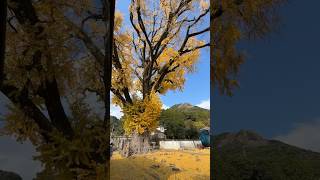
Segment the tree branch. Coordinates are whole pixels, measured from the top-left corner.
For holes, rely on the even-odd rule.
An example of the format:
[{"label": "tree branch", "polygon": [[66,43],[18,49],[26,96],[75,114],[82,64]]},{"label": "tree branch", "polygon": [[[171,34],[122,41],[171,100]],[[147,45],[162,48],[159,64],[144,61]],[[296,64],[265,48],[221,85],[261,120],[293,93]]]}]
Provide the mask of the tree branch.
[{"label": "tree branch", "polygon": [[153,48],[151,42],[152,41],[150,41],[148,36],[146,30],[144,23],[142,19],[141,10],[140,5],[138,5],[136,9],[137,11],[138,19],[138,23],[140,27],[140,28],[142,31],[147,42],[149,46],[150,52],[154,51],[153,50]]},{"label": "tree branch", "polygon": [[75,33],[76,37],[80,39],[84,44],[89,51],[94,58],[95,56],[96,61],[103,67],[105,55],[103,54],[99,48],[100,47],[97,47],[90,37],[79,27],[66,17],[66,21],[69,25],[74,33]]},{"label": "tree branch", "polygon": [[5,57],[5,53],[6,35],[6,28],[7,10],[7,0],[2,0],[0,3],[0,88],[2,84],[4,79],[4,73]]},{"label": "tree branch", "polygon": [[[115,67],[118,71],[120,73],[124,73],[122,67],[121,63],[120,62],[119,55],[118,57],[118,52],[115,42],[114,44],[114,49],[113,47],[114,55],[113,60]],[[121,90],[124,94],[125,97],[128,103],[129,102],[131,104],[132,104],[132,100],[129,92],[129,89],[126,87]]]},{"label": "tree branch", "polygon": [[210,16],[210,17],[212,21],[220,17],[224,12],[222,8],[222,6],[220,6],[216,8],[213,8],[213,10]]},{"label": "tree branch", "polygon": [[[72,128],[70,123],[65,113],[62,105],[58,88],[56,80],[54,77],[49,78],[46,75],[45,79],[46,79],[44,83],[40,89],[40,95],[45,99],[45,103],[50,117],[54,126],[64,134],[67,138],[71,138],[73,134]],[[34,32],[36,38],[34,40],[36,41],[38,36],[43,32],[44,28],[37,24],[40,22],[33,6],[31,0],[20,1],[16,0],[10,0],[9,5],[16,17],[18,21],[23,27],[27,28],[31,26],[35,27]],[[39,50],[33,54],[34,61],[41,65],[41,60],[43,52]],[[51,63],[51,55],[47,54],[48,62]],[[23,100],[22,98],[18,100]]]},{"label": "tree branch", "polygon": [[26,114],[29,118],[33,119],[38,126],[40,130],[40,134],[43,136],[46,141],[49,141],[49,134],[52,132],[53,128],[50,122],[46,117],[38,108],[28,97],[28,93],[25,87],[21,92],[18,88],[9,85],[3,84],[0,89],[3,94],[10,99],[12,103]]},{"label": "tree branch", "polygon": [[121,101],[123,105],[127,105],[125,104],[127,103],[125,98],[123,97],[119,91],[120,90],[117,90],[111,87],[111,90],[113,94],[117,96],[117,99],[118,97]]},{"label": "tree branch", "polygon": [[83,29],[83,27],[86,22],[87,21],[91,19],[97,20],[96,21],[104,19],[102,18],[104,17],[100,14],[94,14],[90,13],[90,15],[86,17],[86,18],[82,20],[81,25],[81,29]]},{"label": "tree branch", "polygon": [[181,55],[186,53],[194,51],[198,49],[204,48],[205,47],[209,47],[210,45],[210,43],[209,43],[195,47],[191,49],[187,49],[182,51],[181,54]]}]

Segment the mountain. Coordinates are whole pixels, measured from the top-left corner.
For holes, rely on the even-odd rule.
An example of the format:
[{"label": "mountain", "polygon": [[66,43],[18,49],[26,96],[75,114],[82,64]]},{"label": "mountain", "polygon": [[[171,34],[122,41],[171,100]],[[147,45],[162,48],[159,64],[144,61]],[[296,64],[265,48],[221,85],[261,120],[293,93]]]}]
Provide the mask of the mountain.
[{"label": "mountain", "polygon": [[17,174],[12,172],[4,171],[0,170],[0,180],[22,180],[22,178]]},{"label": "mountain", "polygon": [[270,140],[266,139],[252,131],[243,130],[237,133],[224,133],[219,135],[213,136],[213,148],[212,152],[214,168],[212,174],[215,180],[231,180],[235,179],[240,180],[320,180],[320,153],[318,153],[292,146],[276,140]]},{"label": "mountain", "polygon": [[160,125],[164,126],[168,130],[164,131],[168,139],[199,139],[199,130],[204,127],[210,126],[210,112],[209,110],[194,106],[188,103],[184,103],[182,104],[177,104],[168,109],[162,111],[159,119],[160,121]]},{"label": "mountain", "polygon": [[188,103],[183,103],[181,104],[177,104],[172,106],[171,109],[190,109],[195,107],[197,106],[194,106]]}]

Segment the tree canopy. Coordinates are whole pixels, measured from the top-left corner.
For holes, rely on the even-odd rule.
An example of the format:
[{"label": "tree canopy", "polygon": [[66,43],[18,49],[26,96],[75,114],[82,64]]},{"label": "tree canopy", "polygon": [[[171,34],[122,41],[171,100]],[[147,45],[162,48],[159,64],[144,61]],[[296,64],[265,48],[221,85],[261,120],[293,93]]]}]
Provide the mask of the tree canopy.
[{"label": "tree canopy", "polygon": [[127,30],[121,27],[123,18],[120,13],[116,15],[116,27],[112,82],[113,102],[121,107],[124,113],[124,126],[127,133],[130,134],[136,131],[140,134],[154,130],[158,123],[157,119],[160,115],[161,109],[161,102],[159,98],[159,94],[164,94],[170,90],[182,90],[185,82],[185,74],[194,72],[200,53],[200,49],[208,47],[210,43],[200,36],[210,31],[209,26],[204,23],[204,19],[209,16],[209,2],[201,0],[183,0],[179,1],[169,0],[152,1],[146,0],[132,0],[129,9],[131,26]]},{"label": "tree canopy", "polygon": [[[115,1],[37,1],[27,0],[23,1],[9,0],[6,8],[8,8],[6,48],[5,58],[0,61],[5,67],[0,69],[1,76],[0,90],[10,101],[9,108],[10,112],[6,115],[4,132],[9,135],[13,135],[20,141],[30,140],[40,153],[36,158],[42,162],[45,168],[38,178],[49,176],[61,179],[83,179],[100,178],[104,179],[109,176],[108,162],[109,158],[109,118],[109,107],[110,103],[109,96],[111,81],[111,69]],[[90,70],[100,73],[99,79],[102,83],[102,96],[101,100],[105,105],[105,114],[104,118],[98,115],[86,100],[90,89],[85,80],[86,63],[99,64],[100,66]]]},{"label": "tree canopy", "polygon": [[212,29],[210,34],[211,42],[211,83],[215,89],[217,87],[222,94],[232,95],[232,90],[239,85],[237,81],[237,77],[240,65],[244,62],[245,57],[241,49],[237,46],[240,41],[241,40],[263,38],[275,28],[278,22],[279,17],[277,13],[279,8],[286,0],[211,0],[211,14],[210,12],[211,22],[210,24]]}]

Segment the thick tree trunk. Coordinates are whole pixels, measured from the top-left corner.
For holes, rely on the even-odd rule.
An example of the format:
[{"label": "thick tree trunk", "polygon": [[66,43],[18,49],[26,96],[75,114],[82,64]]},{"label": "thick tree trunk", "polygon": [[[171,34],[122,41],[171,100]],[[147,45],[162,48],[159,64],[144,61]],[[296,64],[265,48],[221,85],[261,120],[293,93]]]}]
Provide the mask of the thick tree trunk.
[{"label": "thick tree trunk", "polygon": [[148,153],[150,150],[150,134],[148,133],[140,134],[136,132],[134,132],[130,141],[128,140],[123,142],[121,147],[119,147],[120,154],[125,157],[128,157],[133,155],[140,154]]},{"label": "thick tree trunk", "polygon": [[140,154],[149,152],[150,146],[150,142],[149,133],[145,133],[141,135],[135,132],[134,134],[133,132],[131,143],[131,148],[134,154]]},{"label": "thick tree trunk", "polygon": [[113,35],[114,27],[115,2],[115,0],[102,0],[103,8],[103,15],[105,23],[106,28],[105,39],[105,46],[104,69],[104,78],[103,76],[104,81],[105,95],[104,99],[105,107],[104,124],[105,128],[105,132],[107,135],[107,142],[106,142],[108,145],[106,149],[109,154],[107,155],[106,170],[106,178],[110,180],[110,152],[111,148],[110,139],[110,92],[111,88],[112,70],[112,61],[113,43],[114,39]]}]

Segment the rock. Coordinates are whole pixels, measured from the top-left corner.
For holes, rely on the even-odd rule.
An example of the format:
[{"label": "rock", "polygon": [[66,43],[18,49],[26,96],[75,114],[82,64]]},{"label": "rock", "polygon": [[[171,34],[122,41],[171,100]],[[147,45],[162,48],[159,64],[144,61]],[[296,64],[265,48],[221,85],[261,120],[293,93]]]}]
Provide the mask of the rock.
[{"label": "rock", "polygon": [[22,180],[22,178],[17,174],[12,172],[4,171],[0,170],[0,180]]},{"label": "rock", "polygon": [[163,159],[159,162],[163,163],[166,163],[166,160]]},{"label": "rock", "polygon": [[156,169],[160,167],[160,165],[156,164],[155,164],[151,166],[151,168]]},{"label": "rock", "polygon": [[178,171],[176,172],[181,171],[180,169],[176,167],[172,167],[172,171]]}]

